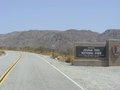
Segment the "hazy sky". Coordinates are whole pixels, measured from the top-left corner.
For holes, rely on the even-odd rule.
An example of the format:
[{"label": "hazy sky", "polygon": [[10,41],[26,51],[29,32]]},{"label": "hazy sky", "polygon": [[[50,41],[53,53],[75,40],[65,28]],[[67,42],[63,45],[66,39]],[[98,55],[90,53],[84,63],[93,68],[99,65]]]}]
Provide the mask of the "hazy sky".
[{"label": "hazy sky", "polygon": [[14,31],[28,30],[33,29],[42,30],[46,29],[51,30],[59,30],[76,29],[83,29],[92,30],[98,32],[102,32],[106,30],[106,29],[110,29],[114,28],[117,29],[119,28],[120,30],[120,0],[0,0],[0,33],[6,33]]}]

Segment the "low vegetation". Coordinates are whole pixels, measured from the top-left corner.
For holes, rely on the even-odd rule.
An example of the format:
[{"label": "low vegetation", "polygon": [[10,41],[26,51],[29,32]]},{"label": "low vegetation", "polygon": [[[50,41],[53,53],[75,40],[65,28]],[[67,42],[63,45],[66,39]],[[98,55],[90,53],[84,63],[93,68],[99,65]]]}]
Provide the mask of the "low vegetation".
[{"label": "low vegetation", "polygon": [[59,60],[63,62],[65,62],[69,63],[73,61],[74,60],[74,56],[72,52],[73,51],[67,50],[63,52],[58,52],[58,50],[52,50],[48,48],[38,47],[40,48],[33,48],[29,47],[19,48],[11,47],[7,47],[9,48],[2,48],[0,49],[14,50],[18,50],[26,52],[31,52],[39,54],[48,55],[52,58]]},{"label": "low vegetation", "polygon": [[1,50],[0,51],[0,56],[5,54],[5,51]]},{"label": "low vegetation", "polygon": [[59,52],[54,52],[54,55],[52,51],[52,55],[51,53],[52,56],[51,57],[55,59],[59,60],[63,62],[71,63],[74,59],[74,54],[73,56],[72,52],[68,51],[70,52],[63,52],[57,53]]}]

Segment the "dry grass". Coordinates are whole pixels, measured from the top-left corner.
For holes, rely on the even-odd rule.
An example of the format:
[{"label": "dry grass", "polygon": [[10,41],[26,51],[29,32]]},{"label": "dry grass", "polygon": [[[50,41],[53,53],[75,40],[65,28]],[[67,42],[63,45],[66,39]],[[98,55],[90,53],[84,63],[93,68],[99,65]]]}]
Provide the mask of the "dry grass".
[{"label": "dry grass", "polygon": [[72,55],[62,55],[58,53],[54,53],[54,54],[53,58],[61,61],[64,62],[70,63],[73,62],[74,58],[74,56]]},{"label": "dry grass", "polygon": [[63,56],[59,56],[56,58],[60,61],[65,62],[65,57]]},{"label": "dry grass", "polygon": [[73,62],[74,58],[74,56],[72,55],[67,55],[65,61],[65,62],[69,63]]},{"label": "dry grass", "polygon": [[58,58],[59,54],[58,53],[54,53],[52,52],[51,54],[52,58],[55,58],[53,59]]}]

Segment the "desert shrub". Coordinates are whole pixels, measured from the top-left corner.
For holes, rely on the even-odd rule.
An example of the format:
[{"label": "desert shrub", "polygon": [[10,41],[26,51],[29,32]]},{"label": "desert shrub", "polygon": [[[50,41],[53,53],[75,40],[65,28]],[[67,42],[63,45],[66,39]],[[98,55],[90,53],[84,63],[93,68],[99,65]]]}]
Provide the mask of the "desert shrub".
[{"label": "desert shrub", "polygon": [[60,61],[65,62],[65,56],[61,55],[60,55],[56,58]]},{"label": "desert shrub", "polygon": [[5,51],[1,50],[0,51],[0,55],[4,55],[5,53]]},{"label": "desert shrub", "polygon": [[65,62],[70,63],[74,60],[74,56],[72,55],[67,55],[65,61]]},{"label": "desert shrub", "polygon": [[58,53],[54,52],[52,52],[52,58],[54,58],[54,59],[58,57],[60,55]]}]

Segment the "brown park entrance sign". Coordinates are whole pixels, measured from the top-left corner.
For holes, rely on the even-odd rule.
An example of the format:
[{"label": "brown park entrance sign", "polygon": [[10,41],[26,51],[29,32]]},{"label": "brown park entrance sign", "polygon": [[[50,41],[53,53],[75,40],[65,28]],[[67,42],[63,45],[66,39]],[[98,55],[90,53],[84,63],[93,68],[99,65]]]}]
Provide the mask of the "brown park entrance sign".
[{"label": "brown park entrance sign", "polygon": [[75,46],[75,59],[72,64],[74,65],[89,66],[120,66],[120,40],[116,39],[111,39],[105,42],[88,42],[76,43]]}]

